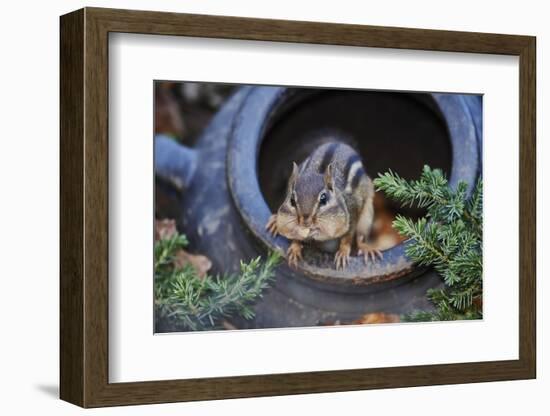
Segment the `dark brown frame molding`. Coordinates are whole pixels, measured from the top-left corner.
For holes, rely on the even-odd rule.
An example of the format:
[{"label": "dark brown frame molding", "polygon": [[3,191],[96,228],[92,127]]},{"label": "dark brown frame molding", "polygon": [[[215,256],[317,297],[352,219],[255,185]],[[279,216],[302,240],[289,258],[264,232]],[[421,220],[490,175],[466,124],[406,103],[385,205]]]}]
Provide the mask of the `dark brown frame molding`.
[{"label": "dark brown frame molding", "polygon": [[[63,16],[60,20],[61,107],[60,248],[60,395],[63,400],[85,407],[92,407],[291,394],[345,391],[369,389],[536,378],[536,249],[536,179],[535,175],[536,37],[524,36],[336,24],[92,8],[85,8]],[[519,360],[282,374],[126,383],[109,383],[108,376],[108,33],[115,32],[341,45],[509,55],[520,56],[520,142],[520,188],[519,349]]]}]

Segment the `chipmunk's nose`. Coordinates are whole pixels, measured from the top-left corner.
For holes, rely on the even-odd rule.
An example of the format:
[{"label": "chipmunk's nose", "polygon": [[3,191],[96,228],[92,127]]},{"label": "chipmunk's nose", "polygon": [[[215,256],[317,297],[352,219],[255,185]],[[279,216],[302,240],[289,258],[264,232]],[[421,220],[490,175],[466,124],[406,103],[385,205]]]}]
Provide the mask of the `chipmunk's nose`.
[{"label": "chipmunk's nose", "polygon": [[311,217],[308,217],[304,218],[304,226],[307,227],[311,227],[313,223],[313,219]]}]

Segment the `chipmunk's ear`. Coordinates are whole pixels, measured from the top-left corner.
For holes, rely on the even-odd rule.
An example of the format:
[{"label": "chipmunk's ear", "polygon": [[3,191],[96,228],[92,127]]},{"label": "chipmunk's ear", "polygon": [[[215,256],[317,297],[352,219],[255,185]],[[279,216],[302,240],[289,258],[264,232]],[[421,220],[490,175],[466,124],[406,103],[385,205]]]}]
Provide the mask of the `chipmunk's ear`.
[{"label": "chipmunk's ear", "polygon": [[324,181],[326,188],[332,191],[334,187],[333,168],[333,163],[330,163],[327,167],[324,174]]},{"label": "chipmunk's ear", "polygon": [[293,169],[288,181],[287,193],[290,194],[294,189],[299,173],[299,169],[298,165],[294,162],[293,163]]}]

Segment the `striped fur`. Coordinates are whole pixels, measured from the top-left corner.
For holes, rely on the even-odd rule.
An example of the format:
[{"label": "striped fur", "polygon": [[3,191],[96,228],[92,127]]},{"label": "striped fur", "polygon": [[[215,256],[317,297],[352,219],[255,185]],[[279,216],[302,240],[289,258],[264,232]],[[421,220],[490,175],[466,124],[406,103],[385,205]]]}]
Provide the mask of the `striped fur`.
[{"label": "striped fur", "polygon": [[301,255],[301,241],[316,241],[320,242],[339,239],[339,248],[335,257],[336,267],[341,268],[346,267],[350,255],[351,243],[355,237],[358,245],[364,253],[373,253],[366,244],[372,223],[374,187],[364,168],[360,155],[351,147],[343,143],[332,141],[320,146],[298,166],[294,163],[292,175],[289,180],[286,199],[268,224],[269,229],[293,241],[289,250],[289,263],[296,265]]}]

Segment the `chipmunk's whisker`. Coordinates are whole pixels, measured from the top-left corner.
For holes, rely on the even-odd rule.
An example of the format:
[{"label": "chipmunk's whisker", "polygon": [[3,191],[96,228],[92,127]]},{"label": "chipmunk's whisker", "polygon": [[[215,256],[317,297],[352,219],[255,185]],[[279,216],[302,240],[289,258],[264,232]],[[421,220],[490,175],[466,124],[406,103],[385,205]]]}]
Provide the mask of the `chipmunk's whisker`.
[{"label": "chipmunk's whisker", "polygon": [[295,220],[294,218],[289,220],[283,224],[282,225],[282,226],[286,226],[294,222],[295,224],[296,222],[296,218]]}]

